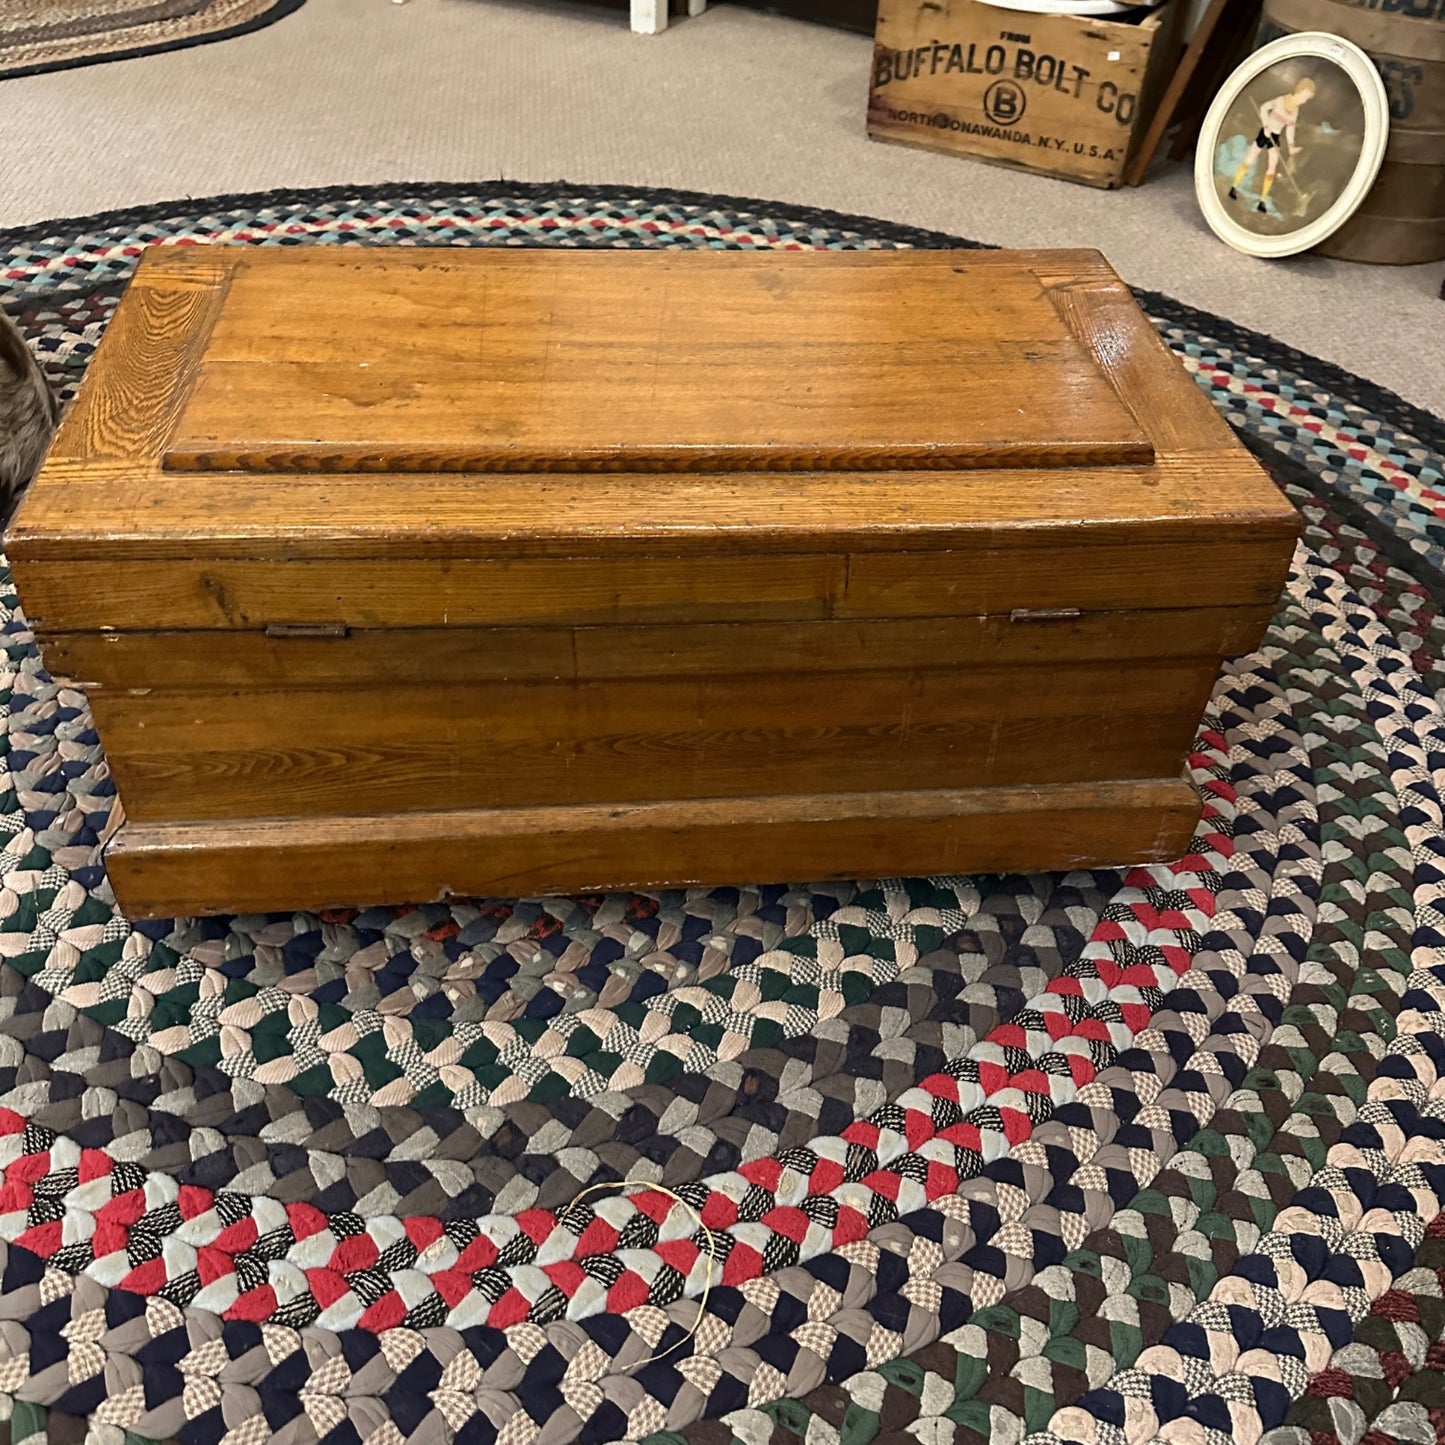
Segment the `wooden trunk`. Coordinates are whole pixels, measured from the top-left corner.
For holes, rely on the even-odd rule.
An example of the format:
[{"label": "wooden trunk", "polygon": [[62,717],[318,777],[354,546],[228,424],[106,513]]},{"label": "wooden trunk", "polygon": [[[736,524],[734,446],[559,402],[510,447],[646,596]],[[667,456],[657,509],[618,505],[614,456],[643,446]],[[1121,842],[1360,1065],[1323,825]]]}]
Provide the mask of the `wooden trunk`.
[{"label": "wooden trunk", "polygon": [[438,897],[1114,864],[1179,856],[1200,811],[1182,768],[1222,656],[1254,646],[1275,606],[1297,529],[1296,516],[1202,396],[1096,252],[692,252],[204,248],[149,250],[7,540],[18,588],[51,670],[86,687],[126,815],[107,852],[116,895],[131,915],[272,909]]}]

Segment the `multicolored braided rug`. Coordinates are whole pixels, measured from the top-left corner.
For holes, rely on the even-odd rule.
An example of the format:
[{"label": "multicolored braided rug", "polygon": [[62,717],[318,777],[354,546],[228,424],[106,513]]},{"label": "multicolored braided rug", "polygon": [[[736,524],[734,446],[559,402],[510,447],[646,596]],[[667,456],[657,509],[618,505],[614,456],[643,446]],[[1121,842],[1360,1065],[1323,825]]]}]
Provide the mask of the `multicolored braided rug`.
[{"label": "multicolored braided rug", "polygon": [[[1060,1445],[1371,1445],[1445,1442],[1445,715],[1445,425],[1345,373],[1154,295],[1145,306],[1185,366],[1305,514],[1306,534],[1267,641],[1223,670],[1191,764],[1207,808],[1191,853],[1177,864],[1117,872],[794,884],[132,924],[117,916],[97,853],[113,790],[82,695],[47,675],[6,580],[0,815],[0,1405],[12,1441],[561,1445],[628,1440],[654,1445]],[[0,295],[57,381],[72,392],[144,245],[201,243],[845,248],[967,244],[859,218],[673,194],[502,186],[274,195],[183,204],[0,234]]]},{"label": "multicolored braided rug", "polygon": [[170,51],[250,33],[294,13],[306,0],[0,0],[0,80]]}]

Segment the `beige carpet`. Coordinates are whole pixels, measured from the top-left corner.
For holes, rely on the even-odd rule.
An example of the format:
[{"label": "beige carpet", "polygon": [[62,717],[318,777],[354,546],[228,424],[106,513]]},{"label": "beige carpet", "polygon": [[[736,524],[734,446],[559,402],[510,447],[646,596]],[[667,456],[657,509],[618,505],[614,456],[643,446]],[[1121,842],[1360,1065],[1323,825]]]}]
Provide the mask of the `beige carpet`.
[{"label": "beige carpet", "polygon": [[192,45],[235,34],[269,22],[293,11],[304,0],[0,0],[0,75],[12,75],[50,68],[89,64],[131,54]]},{"label": "beige carpet", "polygon": [[1097,246],[1128,280],[1274,335],[1445,414],[1445,303],[1436,297],[1445,267],[1377,268],[1311,258],[1272,263],[1239,256],[1215,240],[1200,220],[1182,167],[1136,190],[1107,193],[951,158],[869,142],[862,133],[871,42],[862,37],[721,5],[654,38],[630,34],[624,12],[510,0],[310,0],[298,12],[267,28],[217,45],[0,83],[7,144],[0,148],[0,225],[179,197],[277,187],[376,181],[522,179],[651,185],[764,198],[868,214],[1011,246]]}]

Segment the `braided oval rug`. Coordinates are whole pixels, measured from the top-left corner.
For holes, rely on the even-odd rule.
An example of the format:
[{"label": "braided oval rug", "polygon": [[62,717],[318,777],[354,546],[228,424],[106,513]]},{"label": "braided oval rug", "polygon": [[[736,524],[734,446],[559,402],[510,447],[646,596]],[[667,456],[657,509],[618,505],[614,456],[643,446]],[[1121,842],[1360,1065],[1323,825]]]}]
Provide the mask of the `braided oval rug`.
[{"label": "braided oval rug", "polygon": [[0,0],[0,80],[180,49],[246,34],[274,23],[297,10],[305,0]]},{"label": "braided oval rug", "polygon": [[[781,1445],[1179,1442],[1302,1445],[1445,1442],[1445,840],[1439,791],[1445,756],[1445,425],[1345,373],[1154,295],[1144,305],[1183,364],[1302,510],[1307,530],[1266,642],[1225,666],[1190,763],[1206,807],[1191,853],[1176,865],[1063,875],[863,880],[130,924],[117,915],[96,851],[114,791],[82,695],[48,676],[4,580],[0,850],[0,1411],[12,1440],[229,1442]],[[695,195],[500,186],[287,194],[179,204],[0,235],[0,294],[58,383],[72,393],[143,246],[154,243],[539,245],[840,248],[967,244],[870,220]]]}]

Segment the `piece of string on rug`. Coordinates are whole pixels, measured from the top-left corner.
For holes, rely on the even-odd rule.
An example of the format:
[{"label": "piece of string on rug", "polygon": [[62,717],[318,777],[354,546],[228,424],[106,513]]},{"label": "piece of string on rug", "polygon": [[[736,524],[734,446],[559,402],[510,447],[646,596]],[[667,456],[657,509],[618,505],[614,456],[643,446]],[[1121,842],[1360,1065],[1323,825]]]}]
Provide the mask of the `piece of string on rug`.
[{"label": "piece of string on rug", "polygon": [[664,1195],[687,1209],[696,1220],[699,1228],[706,1238],[708,1267],[699,1301],[698,1313],[693,1325],[682,1337],[667,1348],[638,1362],[634,1368],[638,1368],[661,1359],[692,1339],[697,1333],[705,1316],[712,1283],[713,1266],[716,1261],[715,1234],[703,1221],[699,1211],[685,1199],[665,1186],[639,1181],[622,1181],[604,1182],[583,1188],[569,1203],[567,1210],[580,1203],[589,1195],[608,1190],[653,1192]]}]

